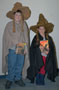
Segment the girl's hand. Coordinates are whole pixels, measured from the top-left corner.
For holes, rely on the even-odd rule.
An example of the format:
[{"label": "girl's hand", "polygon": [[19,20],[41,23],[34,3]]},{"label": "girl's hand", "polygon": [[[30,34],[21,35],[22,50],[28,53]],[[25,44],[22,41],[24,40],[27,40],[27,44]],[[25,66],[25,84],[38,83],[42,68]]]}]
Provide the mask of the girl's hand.
[{"label": "girl's hand", "polygon": [[43,46],[39,46],[39,47],[42,53],[43,51],[44,53],[44,47]]},{"label": "girl's hand", "polygon": [[48,54],[49,52],[49,48],[47,48],[47,52],[43,46],[39,46],[40,49],[42,53]]},{"label": "girl's hand", "polygon": [[47,52],[45,49],[44,52],[46,55],[49,53],[49,48],[47,48]]},{"label": "girl's hand", "polygon": [[49,52],[50,51],[45,51],[43,52],[47,55]]}]

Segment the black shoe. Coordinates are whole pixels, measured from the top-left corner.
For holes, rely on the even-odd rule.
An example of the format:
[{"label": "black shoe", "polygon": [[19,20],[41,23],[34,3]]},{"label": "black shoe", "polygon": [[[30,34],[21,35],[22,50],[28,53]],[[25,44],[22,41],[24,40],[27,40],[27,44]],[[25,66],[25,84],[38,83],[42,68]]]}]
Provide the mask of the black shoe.
[{"label": "black shoe", "polygon": [[19,80],[14,82],[18,85],[24,87],[25,85],[25,84],[22,79]]},{"label": "black shoe", "polygon": [[31,83],[34,83],[34,78],[32,78],[31,81]]},{"label": "black shoe", "polygon": [[5,87],[5,89],[10,89],[12,82],[8,80],[7,81]]},{"label": "black shoe", "polygon": [[52,78],[48,76],[46,77],[53,82],[57,82],[55,80],[55,78]]}]

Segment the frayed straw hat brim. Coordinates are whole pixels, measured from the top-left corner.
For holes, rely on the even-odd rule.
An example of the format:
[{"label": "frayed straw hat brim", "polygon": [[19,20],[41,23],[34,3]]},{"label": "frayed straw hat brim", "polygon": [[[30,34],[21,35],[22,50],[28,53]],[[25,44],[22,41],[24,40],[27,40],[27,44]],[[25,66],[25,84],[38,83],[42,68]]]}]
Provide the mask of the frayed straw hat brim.
[{"label": "frayed straw hat brim", "polygon": [[20,3],[16,3],[12,9],[12,10],[7,13],[6,16],[11,19],[14,19],[14,12],[17,12],[15,11],[20,10],[21,11],[23,15],[25,20],[26,20],[30,17],[31,13],[31,9],[30,11],[29,7],[22,6],[22,4]]}]

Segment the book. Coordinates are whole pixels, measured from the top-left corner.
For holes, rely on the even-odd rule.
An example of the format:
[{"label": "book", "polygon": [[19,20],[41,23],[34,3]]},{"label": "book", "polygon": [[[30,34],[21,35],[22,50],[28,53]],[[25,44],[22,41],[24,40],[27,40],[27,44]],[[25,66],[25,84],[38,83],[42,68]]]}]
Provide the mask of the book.
[{"label": "book", "polygon": [[49,46],[48,41],[49,40],[42,40],[44,41],[40,41],[40,45],[43,46],[46,51],[48,51]]},{"label": "book", "polygon": [[26,48],[26,43],[18,43],[16,46],[16,54],[24,54],[25,46]]}]

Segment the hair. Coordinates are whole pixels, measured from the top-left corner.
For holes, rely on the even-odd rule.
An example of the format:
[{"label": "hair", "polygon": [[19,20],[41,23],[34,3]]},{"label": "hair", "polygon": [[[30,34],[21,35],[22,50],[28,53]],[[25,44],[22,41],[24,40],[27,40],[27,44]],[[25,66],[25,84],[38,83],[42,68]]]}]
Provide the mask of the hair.
[{"label": "hair", "polygon": [[12,14],[14,14],[18,12],[22,14],[22,11],[21,10],[17,10],[17,11]]},{"label": "hair", "polygon": [[[16,15],[14,14],[18,12],[19,13],[21,13],[21,17],[22,15],[21,20],[21,22],[20,20],[21,24],[21,31],[23,32],[24,31],[23,26],[24,22],[24,18],[23,14],[21,10],[18,10],[12,14]],[[15,19],[13,19],[13,32],[15,32]]]},{"label": "hair", "polygon": [[[36,38],[36,43],[39,45],[40,44],[39,33],[37,29]],[[45,34],[46,39],[48,39],[48,33],[46,31]],[[38,26],[38,28],[39,28],[39,27]],[[46,28],[45,27],[45,29],[46,29]]]}]

